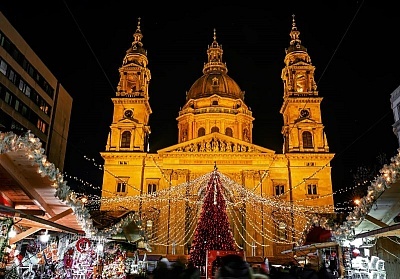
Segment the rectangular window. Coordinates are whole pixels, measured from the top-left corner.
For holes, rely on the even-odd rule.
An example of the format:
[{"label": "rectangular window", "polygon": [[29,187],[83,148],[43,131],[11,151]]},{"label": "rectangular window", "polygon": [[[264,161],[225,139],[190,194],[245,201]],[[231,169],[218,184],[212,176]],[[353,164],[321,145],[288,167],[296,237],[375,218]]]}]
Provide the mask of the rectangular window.
[{"label": "rectangular window", "polygon": [[4,60],[1,60],[0,63],[0,72],[4,75],[6,75],[7,70],[8,66]]},{"label": "rectangular window", "polygon": [[157,185],[155,184],[150,184],[152,183],[148,184],[148,188],[147,192],[148,194],[152,194],[152,193],[156,192],[157,188]]},{"label": "rectangular window", "polygon": [[129,177],[117,177],[116,180],[116,193],[119,194],[126,194],[128,191],[128,183]]},{"label": "rectangular window", "polygon": [[317,195],[317,184],[315,183],[310,183],[308,184],[307,185],[307,194],[310,195]]},{"label": "rectangular window", "polygon": [[159,179],[153,178],[148,178],[150,179],[146,179],[147,190],[147,194],[151,194],[155,193],[158,189],[159,185]]},{"label": "rectangular window", "polygon": [[30,97],[31,93],[31,89],[30,86],[27,85],[25,88],[25,90],[23,91],[26,96]]},{"label": "rectangular window", "polygon": [[274,193],[276,196],[284,194],[285,190],[285,186],[283,185],[275,185],[274,188],[275,188],[274,191],[275,189]]},{"label": "rectangular window", "polygon": [[14,108],[16,111],[20,111],[19,110],[20,103],[18,99],[15,101]]},{"label": "rectangular window", "polygon": [[126,182],[118,182],[117,185],[117,193],[125,193],[127,189],[127,187],[125,186],[127,186]]},{"label": "rectangular window", "polygon": [[11,105],[13,98],[13,97],[10,93],[6,91],[4,100],[7,104]]},{"label": "rectangular window", "polygon": [[27,118],[28,114],[28,108],[24,105],[22,105],[21,114],[25,117]]},{"label": "rectangular window", "polygon": [[19,85],[18,86],[19,90],[23,92],[25,87],[25,82],[21,79],[20,78]]},{"label": "rectangular window", "polygon": [[13,83],[15,84],[16,78],[16,72],[15,74],[14,70],[10,69],[8,76],[9,80]]},{"label": "rectangular window", "polygon": [[43,120],[39,118],[37,122],[37,128],[41,131],[46,134],[47,126],[47,125]]}]

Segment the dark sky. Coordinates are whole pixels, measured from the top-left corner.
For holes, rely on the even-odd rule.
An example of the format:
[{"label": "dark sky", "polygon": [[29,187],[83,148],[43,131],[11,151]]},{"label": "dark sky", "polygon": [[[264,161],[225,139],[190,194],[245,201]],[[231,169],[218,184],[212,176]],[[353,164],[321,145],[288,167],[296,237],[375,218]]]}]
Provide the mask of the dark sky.
[{"label": "dark sky", "polygon": [[221,1],[190,2],[186,5],[163,0],[161,5],[146,1],[0,1],[0,9],[72,96],[74,100],[70,128],[65,171],[82,183],[101,187],[102,171],[96,166],[103,163],[99,152],[104,151],[112,115],[112,103],[119,77],[118,71],[126,50],[130,47],[137,24],[137,18],[141,16],[141,26],[144,46],[148,51],[149,67],[153,76],[150,82],[150,101],[153,112],[150,118],[151,134],[151,152],[177,143],[177,118],[179,109],[184,105],[186,92],[202,73],[202,67],[207,58],[206,51],[212,40],[214,27],[217,33],[217,40],[224,50],[223,60],[227,63],[228,73],[246,93],[245,101],[252,110],[254,118],[253,143],[282,153],[282,116],[279,112],[283,99],[283,83],[280,76],[284,63],[285,49],[289,45],[292,14],[296,14],[296,21],[302,43],[307,48],[316,72],[319,95],[324,98],[321,106],[322,118],[331,152],[337,154],[332,162],[333,186],[335,191],[352,187],[351,171],[360,166],[376,164],[378,155],[383,152],[389,159],[397,153],[397,141],[391,126],[394,121],[390,103],[390,94],[400,85],[398,44],[399,40],[397,8],[381,1],[278,1],[261,3],[246,1],[239,5],[225,4]]}]

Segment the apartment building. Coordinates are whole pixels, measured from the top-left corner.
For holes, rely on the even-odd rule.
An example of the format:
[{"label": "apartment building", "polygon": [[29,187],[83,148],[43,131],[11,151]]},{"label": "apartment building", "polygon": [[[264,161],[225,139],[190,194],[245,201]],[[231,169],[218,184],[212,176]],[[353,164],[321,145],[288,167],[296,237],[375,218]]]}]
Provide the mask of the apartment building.
[{"label": "apartment building", "polygon": [[0,126],[3,131],[11,131],[19,133],[30,130],[34,135],[40,139],[46,155],[49,161],[55,164],[56,167],[63,171],[73,99],[59,81],[51,72],[35,53],[2,13],[0,11]]}]

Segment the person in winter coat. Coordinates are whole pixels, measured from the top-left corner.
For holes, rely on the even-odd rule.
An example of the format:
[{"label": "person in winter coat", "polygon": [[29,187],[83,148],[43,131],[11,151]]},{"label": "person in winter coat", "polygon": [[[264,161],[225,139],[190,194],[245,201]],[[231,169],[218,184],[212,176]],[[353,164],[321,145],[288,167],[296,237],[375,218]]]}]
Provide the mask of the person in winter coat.
[{"label": "person in winter coat", "polygon": [[200,279],[200,272],[199,268],[196,267],[192,261],[189,261],[186,268],[184,269],[179,278],[182,279]]},{"label": "person in winter coat", "polygon": [[319,277],[317,271],[312,268],[310,264],[306,264],[303,269],[299,272],[299,278],[302,279],[319,279]]},{"label": "person in winter coat", "polygon": [[328,267],[326,266],[322,266],[318,272],[319,278],[322,279],[336,279],[336,278],[329,268],[329,265]]},{"label": "person in winter coat", "polygon": [[241,256],[235,254],[231,254],[225,256],[221,258],[221,265],[217,271],[215,278],[218,279],[234,279],[232,278],[241,279],[254,279],[252,269],[249,265]]}]

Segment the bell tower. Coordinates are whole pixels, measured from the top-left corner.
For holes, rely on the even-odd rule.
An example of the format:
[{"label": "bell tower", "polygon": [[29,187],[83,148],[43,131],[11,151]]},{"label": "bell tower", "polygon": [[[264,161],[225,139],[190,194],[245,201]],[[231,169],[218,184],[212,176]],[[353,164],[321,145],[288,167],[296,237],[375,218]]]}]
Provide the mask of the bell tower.
[{"label": "bell tower", "polygon": [[119,69],[120,79],[117,88],[116,97],[112,99],[114,107],[113,118],[110,131],[107,142],[106,151],[129,151],[148,152],[148,143],[150,131],[149,122],[149,117],[152,112],[150,107],[148,89],[151,76],[148,64],[147,52],[143,47],[142,39],[143,37],[140,27],[140,19],[139,17],[137,28],[133,36],[134,39],[131,46],[126,52],[122,65]]},{"label": "bell tower", "polygon": [[299,152],[314,153],[329,152],[329,149],[322,122],[320,105],[323,98],[318,96],[317,86],[314,77],[315,68],[312,64],[306,48],[301,43],[299,37],[300,33],[297,29],[294,15],[293,14],[292,28],[290,34],[290,45],[286,50],[286,55],[284,59],[285,66],[282,71],[281,77],[284,84],[284,100],[280,112],[283,115],[284,121],[282,132],[284,139],[283,153]]}]

